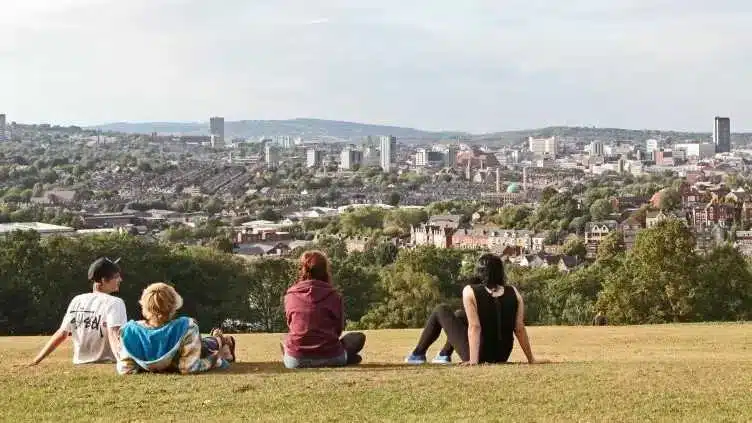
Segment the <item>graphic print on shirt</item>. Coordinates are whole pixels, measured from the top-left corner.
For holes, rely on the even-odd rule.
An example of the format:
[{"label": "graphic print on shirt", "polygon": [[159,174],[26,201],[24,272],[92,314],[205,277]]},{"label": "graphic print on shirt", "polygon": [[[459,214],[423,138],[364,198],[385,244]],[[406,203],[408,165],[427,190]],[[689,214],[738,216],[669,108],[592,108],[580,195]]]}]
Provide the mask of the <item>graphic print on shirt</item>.
[{"label": "graphic print on shirt", "polygon": [[103,322],[102,315],[96,313],[96,311],[89,310],[77,303],[71,306],[71,310],[69,312],[69,322],[72,331],[82,328],[85,330],[99,331],[100,338],[104,338],[104,333],[103,328],[107,324]]}]

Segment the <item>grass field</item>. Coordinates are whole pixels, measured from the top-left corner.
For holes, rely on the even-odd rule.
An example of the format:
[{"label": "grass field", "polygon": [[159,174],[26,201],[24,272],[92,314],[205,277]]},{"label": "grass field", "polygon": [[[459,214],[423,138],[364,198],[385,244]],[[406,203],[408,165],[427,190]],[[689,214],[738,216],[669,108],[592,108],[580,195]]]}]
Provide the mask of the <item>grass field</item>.
[{"label": "grass field", "polygon": [[[530,327],[535,355],[551,359],[555,363],[533,366],[519,364],[475,367],[404,366],[400,363],[419,335],[416,330],[369,331],[363,364],[357,368],[287,371],[279,363],[279,335],[245,335],[238,337],[238,361],[231,370],[196,376],[158,375],[117,376],[112,365],[72,366],[70,344],[33,369],[22,367],[44,343],[45,337],[0,337],[0,419],[4,421],[236,421],[330,421],[349,422],[372,421],[516,421],[606,421],[610,422],[679,421],[752,421],[752,324],[728,324],[720,325],[670,325],[627,327]],[[512,358],[516,363],[524,360],[517,345]]]}]

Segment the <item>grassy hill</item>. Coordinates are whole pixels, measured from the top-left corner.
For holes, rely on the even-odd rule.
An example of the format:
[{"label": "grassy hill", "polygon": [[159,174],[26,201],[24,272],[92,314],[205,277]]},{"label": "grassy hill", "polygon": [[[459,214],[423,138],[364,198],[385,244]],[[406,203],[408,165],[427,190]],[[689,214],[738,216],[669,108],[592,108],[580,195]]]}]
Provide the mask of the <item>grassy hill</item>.
[{"label": "grassy hill", "polygon": [[[0,420],[30,421],[307,421],[596,421],[619,422],[671,421],[752,421],[752,343],[752,324],[627,326],[623,327],[530,327],[534,351],[556,363],[532,366],[517,364],[473,367],[407,366],[400,364],[418,337],[417,330],[368,331],[363,365],[354,368],[293,371],[284,370],[279,361],[279,334],[240,335],[238,359],[232,370],[196,376],[158,375],[116,376],[112,365],[72,366],[70,344],[36,368],[20,367],[45,343],[45,338],[0,337]],[[515,347],[513,361],[522,361],[522,353]]]}]

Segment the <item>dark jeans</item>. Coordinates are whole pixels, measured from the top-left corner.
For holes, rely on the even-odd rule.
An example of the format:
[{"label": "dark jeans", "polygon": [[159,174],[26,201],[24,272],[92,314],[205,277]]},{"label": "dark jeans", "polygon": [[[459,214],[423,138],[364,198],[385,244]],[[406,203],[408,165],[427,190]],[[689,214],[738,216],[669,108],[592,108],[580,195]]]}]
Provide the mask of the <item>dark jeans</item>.
[{"label": "dark jeans", "polygon": [[210,336],[208,337],[202,337],[201,340],[202,347],[201,352],[201,358],[205,358],[211,355],[219,350],[219,342],[217,337]]},{"label": "dark jeans", "polygon": [[351,332],[341,337],[340,341],[345,351],[344,355],[339,357],[327,358],[310,357],[298,358],[292,357],[287,355],[283,348],[283,362],[287,368],[302,368],[325,367],[336,367],[350,365],[357,365],[362,361],[362,357],[358,353],[363,349],[366,339],[364,334],[360,332]]},{"label": "dark jeans", "polygon": [[443,328],[447,337],[447,341],[439,354],[443,356],[450,356],[456,350],[462,361],[469,361],[469,344],[467,332],[468,328],[467,318],[464,310],[459,310],[454,312],[446,305],[439,305],[434,310],[430,316],[420,337],[418,344],[413,352],[413,355],[425,355],[428,349],[439,337]]}]

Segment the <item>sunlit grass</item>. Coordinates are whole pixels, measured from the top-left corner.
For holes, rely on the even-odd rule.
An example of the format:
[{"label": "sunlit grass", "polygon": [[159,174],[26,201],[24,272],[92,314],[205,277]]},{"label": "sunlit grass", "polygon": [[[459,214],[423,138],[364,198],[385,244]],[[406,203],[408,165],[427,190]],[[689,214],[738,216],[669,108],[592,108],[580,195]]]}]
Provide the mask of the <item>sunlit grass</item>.
[{"label": "sunlit grass", "polygon": [[[400,362],[413,346],[419,332],[414,330],[368,331],[363,365],[357,368],[290,371],[283,369],[279,360],[279,335],[243,335],[238,337],[238,362],[231,370],[196,376],[160,375],[117,376],[112,365],[72,366],[70,343],[35,369],[19,366],[30,359],[46,340],[40,337],[0,337],[0,416],[3,421],[250,421],[443,421],[615,421],[752,421],[752,324],[726,324],[722,325],[671,325],[628,327],[530,327],[535,354],[556,361],[546,366],[504,365],[469,368],[432,366],[406,367]],[[513,361],[524,361],[518,348],[514,348]]]}]

